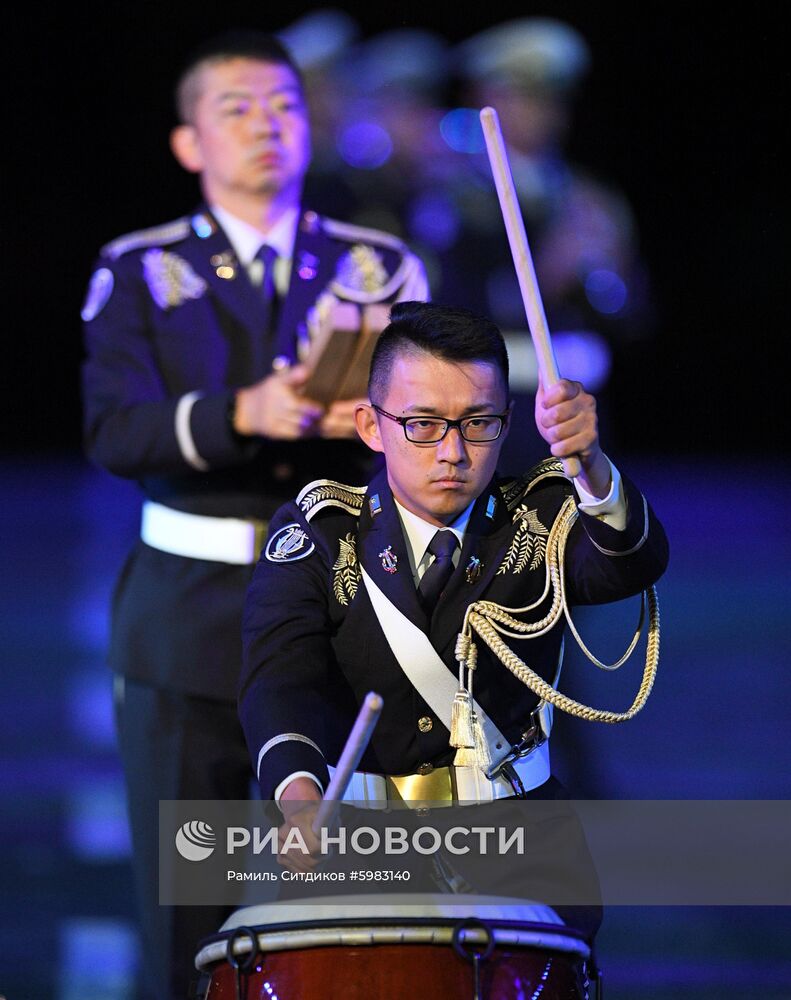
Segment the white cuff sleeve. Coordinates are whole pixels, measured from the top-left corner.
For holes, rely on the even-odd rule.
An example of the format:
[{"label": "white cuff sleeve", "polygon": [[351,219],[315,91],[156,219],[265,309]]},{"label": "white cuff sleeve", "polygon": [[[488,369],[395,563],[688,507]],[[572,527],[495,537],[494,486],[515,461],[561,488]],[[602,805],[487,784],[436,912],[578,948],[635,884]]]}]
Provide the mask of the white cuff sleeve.
[{"label": "white cuff sleeve", "polygon": [[310,772],[304,771],[298,771],[287,776],[276,788],[274,794],[274,802],[279,805],[280,797],[287,786],[295,779],[299,777],[307,777],[314,781],[323,796],[324,790],[322,784],[316,776]]},{"label": "white cuff sleeve", "polygon": [[597,498],[585,490],[575,478],[574,485],[580,502],[579,509],[587,515],[597,518],[616,530],[622,531],[626,528],[627,514],[626,503],[621,484],[621,477],[616,467],[607,459],[611,472],[611,485],[608,495],[602,499]]},{"label": "white cuff sleeve", "polygon": [[175,433],[178,445],[184,460],[191,466],[200,471],[205,471],[209,469],[209,465],[199,453],[192,435],[191,424],[191,414],[193,406],[204,395],[196,390],[184,395],[179,399],[175,413]]}]

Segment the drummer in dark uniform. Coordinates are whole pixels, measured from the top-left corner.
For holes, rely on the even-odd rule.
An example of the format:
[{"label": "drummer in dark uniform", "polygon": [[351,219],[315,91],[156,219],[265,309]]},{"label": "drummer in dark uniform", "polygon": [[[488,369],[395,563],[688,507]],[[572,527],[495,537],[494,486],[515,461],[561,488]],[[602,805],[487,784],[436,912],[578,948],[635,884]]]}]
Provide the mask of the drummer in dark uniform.
[{"label": "drummer in dark uniform", "polygon": [[[459,673],[457,642],[469,605],[480,600],[524,611],[519,617],[536,633],[525,642],[506,633],[501,639],[547,683],[556,681],[564,624],[563,606],[617,601],[650,586],[664,571],[668,552],[665,534],[639,490],[601,451],[594,399],[580,383],[563,380],[537,393],[536,427],[553,456],[518,477],[497,475],[499,452],[511,423],[507,356],[501,333],[491,321],[465,310],[422,303],[400,303],[377,344],[370,375],[369,401],[356,406],[356,426],[362,439],[385,458],[385,468],[363,489],[328,478],[311,483],[276,514],[246,601],[240,713],[263,797],[278,801],[287,825],[299,827],[307,844],[317,845],[309,826],[366,692],[381,693],[385,707],[346,798],[385,806],[403,801],[492,803],[517,796],[550,798],[563,793],[551,773],[548,743],[552,717],[546,705],[478,639],[476,667]],[[571,483],[558,460],[577,454],[582,473]]]},{"label": "drummer in dark uniform", "polygon": [[241,655],[239,634],[243,597],[271,515],[327,462],[349,483],[364,483],[370,473],[370,455],[356,437],[353,399],[325,406],[304,393],[311,340],[337,302],[351,303],[359,315],[368,305],[428,296],[423,266],[398,239],[322,217],[300,201],[310,157],[310,132],[299,72],[282,46],[270,36],[246,33],[214,39],[192,55],[180,75],[177,94],[180,123],[172,133],[172,149],[183,167],[199,176],[204,202],[187,216],[116,239],[101,251],[83,309],[87,355],[84,367],[85,439],[89,457],[113,473],[138,480],[145,494],[141,538],[124,568],[114,599],[110,661],[115,672],[120,742],[127,782],[136,882],[142,908],[147,982],[157,1000],[186,996],[196,941],[219,928],[225,913],[213,908],[162,908],[157,905],[158,800],[247,798],[251,771],[234,703]]}]

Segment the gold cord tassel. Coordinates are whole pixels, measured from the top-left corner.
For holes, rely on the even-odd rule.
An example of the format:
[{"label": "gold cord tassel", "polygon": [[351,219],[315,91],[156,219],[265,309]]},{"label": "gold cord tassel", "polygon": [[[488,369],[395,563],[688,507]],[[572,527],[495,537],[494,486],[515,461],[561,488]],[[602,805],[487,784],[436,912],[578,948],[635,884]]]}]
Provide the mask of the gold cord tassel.
[{"label": "gold cord tassel", "polygon": [[480,769],[486,774],[489,770],[492,764],[490,748],[483,732],[482,726],[475,716],[473,724],[475,740],[475,762]]},{"label": "gold cord tassel", "polygon": [[459,748],[454,757],[454,767],[475,767],[477,764],[477,754],[474,748]]},{"label": "gold cord tassel", "polygon": [[458,749],[462,748],[475,749],[475,738],[473,726],[472,698],[468,690],[460,689],[454,696],[451,711],[450,745]]},{"label": "gold cord tassel", "polygon": [[[454,696],[451,711],[450,745],[458,749],[454,758],[454,767],[478,767],[486,771],[490,765],[490,751],[473,708],[472,680],[474,671],[477,665],[477,647],[471,640],[471,635],[463,632],[457,637],[456,656],[459,661],[459,689]],[[465,668],[467,672],[467,687],[463,686]]]}]

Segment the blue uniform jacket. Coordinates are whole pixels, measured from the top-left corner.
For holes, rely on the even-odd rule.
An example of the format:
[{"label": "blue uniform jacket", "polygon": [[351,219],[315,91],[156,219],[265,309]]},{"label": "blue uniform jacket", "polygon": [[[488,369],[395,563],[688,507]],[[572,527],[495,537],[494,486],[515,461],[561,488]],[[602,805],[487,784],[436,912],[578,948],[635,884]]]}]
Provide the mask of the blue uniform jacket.
[{"label": "blue uniform jacket", "polygon": [[[138,480],[146,497],[182,511],[210,516],[265,519],[315,475],[319,465],[331,460],[351,482],[365,482],[371,472],[369,452],[358,441],[279,441],[235,435],[227,417],[234,390],[270,374],[275,356],[295,358],[297,339],[305,333],[308,312],[323,293],[360,304],[428,297],[423,265],[396,239],[384,233],[348,226],[303,210],[298,227],[289,290],[280,304],[275,331],[266,331],[264,305],[230,247],[228,239],[204,205],[192,216],[117,239],[102,250],[84,307],[86,358],[83,367],[84,431],[88,457],[112,473]],[[115,597],[110,658],[113,668],[128,677],[209,697],[235,699],[241,654],[239,634],[242,601],[252,568],[184,558],[149,548],[140,542],[124,568]],[[376,288],[365,284],[355,269],[353,249],[362,246],[378,263]],[[190,412],[188,430],[195,452],[186,449],[177,429],[178,402],[193,392],[199,395]]]},{"label": "blue uniform jacket", "polygon": [[[447,667],[456,677],[455,642],[469,603],[485,599],[513,608],[539,599],[546,583],[542,545],[572,487],[557,461],[549,459],[520,480],[496,478],[474,504],[459,562],[429,622],[418,602],[401,524],[383,469],[364,493],[330,481],[317,481],[279,511],[271,525],[270,541],[257,566],[247,597],[243,628],[244,664],[240,694],[240,714],[254,765],[265,746],[258,773],[263,796],[270,797],[285,776],[304,769],[327,781],[326,764],[335,764],[366,692],[374,689],[384,697],[384,709],[360,769],[381,774],[413,774],[421,764],[445,765],[453,761],[448,731],[403,673],[384,636],[359,573],[360,564],[393,603],[427,634]],[[640,592],[662,575],[668,556],[666,535],[636,487],[623,477],[629,519],[622,533],[581,512],[570,533],[564,561],[568,604],[596,604],[618,600]],[[509,741],[518,742],[538,699],[479,641],[474,696]],[[545,679],[551,680],[558,661],[563,628],[561,623],[544,636],[524,641],[505,638],[514,651]],[[467,571],[474,556],[481,561],[479,576]],[[532,613],[539,620],[548,610],[549,598]]]}]

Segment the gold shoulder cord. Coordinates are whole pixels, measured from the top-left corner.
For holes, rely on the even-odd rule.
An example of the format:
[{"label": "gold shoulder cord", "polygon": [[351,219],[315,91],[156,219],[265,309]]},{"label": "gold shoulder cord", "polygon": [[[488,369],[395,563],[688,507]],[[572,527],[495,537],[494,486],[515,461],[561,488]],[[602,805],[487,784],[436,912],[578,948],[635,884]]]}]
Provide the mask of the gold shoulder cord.
[{"label": "gold shoulder cord", "polygon": [[[506,608],[489,601],[475,602],[468,607],[462,630],[458,637],[456,655],[462,672],[467,669],[469,690],[478,657],[473,634],[477,633],[503,664],[541,699],[572,715],[592,721],[618,723],[633,718],[643,707],[653,687],[658,665],[660,637],[659,612],[656,591],[653,586],[643,592],[640,616],[636,631],[625,653],[613,664],[602,663],[588,649],[573,624],[566,600],[563,562],[567,538],[578,513],[573,498],[567,498],[548,536],[546,554],[546,582],[543,595],[531,605],[521,608]],[[640,637],[648,607],[648,627],[646,657],[641,684],[632,705],[626,712],[614,712],[586,706],[564,695],[527,666],[507,645],[497,633],[516,638],[532,638],[545,634],[564,616],[572,633],[588,659],[602,670],[617,670],[629,657],[634,650]],[[546,616],[538,622],[526,623],[512,616],[532,610],[542,603],[552,587],[552,605]]]}]

